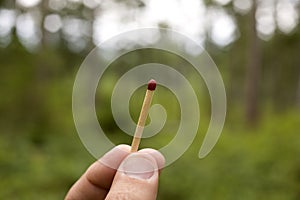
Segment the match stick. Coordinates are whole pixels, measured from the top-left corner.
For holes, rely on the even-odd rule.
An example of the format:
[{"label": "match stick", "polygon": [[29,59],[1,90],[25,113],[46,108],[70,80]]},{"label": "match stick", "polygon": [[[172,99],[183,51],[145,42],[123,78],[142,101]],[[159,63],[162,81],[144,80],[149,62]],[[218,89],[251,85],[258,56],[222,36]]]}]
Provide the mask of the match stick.
[{"label": "match stick", "polygon": [[144,100],[142,107],[137,125],[132,143],[131,148],[131,152],[136,152],[138,149],[142,135],[145,124],[148,114],[148,113],[151,103],[155,88],[156,88],[156,81],[152,79],[148,82],[148,87],[145,95]]}]

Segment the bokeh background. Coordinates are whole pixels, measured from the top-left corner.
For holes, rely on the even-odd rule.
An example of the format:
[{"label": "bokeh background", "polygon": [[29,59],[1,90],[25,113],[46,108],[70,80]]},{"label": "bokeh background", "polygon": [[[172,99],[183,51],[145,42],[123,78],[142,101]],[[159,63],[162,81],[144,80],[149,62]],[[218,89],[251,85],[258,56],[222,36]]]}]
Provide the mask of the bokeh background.
[{"label": "bokeh background", "polygon": [[[62,199],[70,187],[95,159],[89,154],[80,141],[74,126],[72,115],[72,89],[77,70],[87,54],[97,44],[123,31],[143,27],[156,27],[171,28],[187,35],[204,46],[216,63],[223,77],[227,93],[228,107],[226,123],[221,138],[209,156],[201,160],[197,157],[210,117],[210,104],[209,97],[204,85],[200,86],[201,122],[199,133],[189,150],[176,162],[164,169],[161,178],[158,199],[244,199],[269,199],[276,200],[300,198],[300,31],[299,21],[300,5],[299,0],[117,0],[1,0],[0,5],[0,184],[0,199]],[[180,66],[183,71],[186,66],[173,55],[164,55],[149,51],[143,51],[131,55],[130,59],[125,59],[113,64],[112,68],[102,80],[103,86],[96,99],[98,118],[113,142],[130,144],[131,138],[118,129],[109,110],[110,94],[115,82],[126,69],[154,58],[163,63]],[[165,104],[170,120],[167,127],[159,135],[142,141],[142,147],[160,148],[175,136],[177,125],[172,119],[178,119],[178,103],[172,93],[162,89],[155,97],[154,102]],[[132,99],[130,107],[133,119],[137,119],[143,96],[145,90],[141,89],[136,92]]]}]

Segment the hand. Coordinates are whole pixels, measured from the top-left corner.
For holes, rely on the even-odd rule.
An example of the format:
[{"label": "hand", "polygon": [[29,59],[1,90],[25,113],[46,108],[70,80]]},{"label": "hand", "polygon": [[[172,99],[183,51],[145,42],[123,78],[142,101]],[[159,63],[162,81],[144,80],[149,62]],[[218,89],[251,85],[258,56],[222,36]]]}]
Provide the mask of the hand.
[{"label": "hand", "polygon": [[159,170],[163,167],[165,160],[161,153],[153,149],[144,149],[134,153],[130,153],[130,146],[126,145],[119,145],[108,152],[101,158],[90,166],[86,172],[81,177],[72,187],[69,191],[65,199],[66,200],[110,200],[120,199],[141,200],[139,199],[148,200],[152,200],[156,199],[158,186]]}]

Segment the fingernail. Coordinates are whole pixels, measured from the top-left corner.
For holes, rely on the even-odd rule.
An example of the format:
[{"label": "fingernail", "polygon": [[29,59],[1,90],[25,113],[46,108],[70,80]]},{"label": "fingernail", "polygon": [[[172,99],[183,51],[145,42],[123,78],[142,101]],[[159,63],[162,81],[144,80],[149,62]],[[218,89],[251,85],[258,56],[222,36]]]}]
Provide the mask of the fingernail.
[{"label": "fingernail", "polygon": [[123,159],[127,157],[125,156],[128,156],[130,151],[130,146],[126,145],[119,145],[115,147],[108,152],[101,158],[99,160],[100,163],[110,168],[114,169],[118,169]]},{"label": "fingernail", "polygon": [[138,153],[133,153],[126,158],[121,165],[120,169],[123,170],[123,173],[128,176],[132,178],[144,180],[150,179],[154,174],[155,170],[157,169],[156,165],[157,165],[155,160],[150,156],[146,154]]}]

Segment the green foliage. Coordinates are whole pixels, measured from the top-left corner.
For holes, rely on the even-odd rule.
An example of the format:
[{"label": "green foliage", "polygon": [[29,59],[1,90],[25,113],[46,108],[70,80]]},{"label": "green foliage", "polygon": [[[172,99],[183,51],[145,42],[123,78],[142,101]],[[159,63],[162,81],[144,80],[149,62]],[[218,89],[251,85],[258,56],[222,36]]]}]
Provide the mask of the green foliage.
[{"label": "green foliage", "polygon": [[32,141],[30,136],[26,134],[21,137],[17,135],[9,135],[1,134],[1,138],[0,143],[1,147],[0,156],[1,182],[0,199],[62,199],[70,186],[78,178],[78,174],[83,172],[86,167],[90,164],[92,160],[88,153],[79,148],[81,144],[76,134],[67,136],[63,134],[52,133],[56,136],[43,137],[48,142],[44,142],[42,146],[38,145]]},{"label": "green foliage", "polygon": [[171,199],[178,197],[177,199],[270,199],[299,199],[299,195],[300,181],[299,176],[300,170],[299,148],[300,142],[298,133],[300,120],[298,114],[290,112],[281,116],[266,116],[263,123],[256,129],[250,130],[245,128],[232,129],[226,127],[217,145],[210,155],[202,160],[198,160],[197,155],[199,149],[199,145],[194,145],[182,158],[170,166],[166,168],[162,174],[160,195],[158,199]]},{"label": "green foliage", "polygon": [[[195,84],[194,88],[199,92],[198,96],[201,109],[201,125],[199,133],[191,147],[180,159],[163,170],[160,181],[159,199],[246,199],[275,199],[300,199],[300,138],[299,134],[300,124],[299,111],[295,106],[295,98],[298,85],[300,69],[299,44],[299,28],[289,36],[278,34],[269,42],[262,42],[264,56],[260,96],[261,113],[265,113],[261,118],[257,127],[249,127],[245,125],[243,115],[245,64],[247,59],[246,16],[239,16],[237,22],[241,32],[240,38],[231,46],[221,50],[211,44],[207,47],[223,75],[228,97],[228,115],[224,131],[218,143],[209,156],[201,160],[197,156],[207,127],[210,114],[209,98],[205,86]],[[81,143],[74,127],[72,116],[71,103],[73,83],[79,64],[83,59],[82,55],[70,53],[63,44],[55,50],[47,46],[34,54],[28,53],[13,37],[13,42],[5,49],[0,49],[0,158],[0,199],[62,199],[70,187],[94,160]],[[156,54],[150,50],[145,50],[122,59],[117,63],[113,63],[105,78],[100,80],[102,86],[96,97],[96,107],[99,121],[109,133],[108,137],[116,143],[130,143],[131,138],[123,133],[118,128],[113,120],[110,110],[110,99],[106,97],[111,95],[112,89],[121,74],[132,66],[152,61]],[[172,119],[178,119],[178,106],[173,94],[165,90],[157,91],[153,101],[161,103],[166,108],[169,118],[166,126],[161,133],[152,138],[142,140],[141,147],[161,148],[175,136],[177,125],[172,124]],[[158,52],[161,56],[154,61],[175,67],[183,73],[187,64],[170,54]],[[145,90],[140,89],[132,96],[130,109],[133,120],[137,119]],[[198,77],[188,74],[191,81],[197,82]]]},{"label": "green foliage", "polygon": [[[300,141],[298,133],[300,120],[297,112],[290,112],[279,115],[266,115],[258,128],[250,130],[243,127],[226,127],[217,145],[208,157],[201,160],[197,157],[202,138],[198,136],[190,149],[177,161],[163,170],[161,177],[159,194],[158,199],[270,199],[299,199],[300,179],[300,161],[299,157],[300,151]],[[85,170],[94,160],[88,153],[80,142],[75,130],[70,129],[71,134],[66,134],[63,130],[42,136],[45,141],[41,146],[32,141],[31,136],[24,130],[21,136],[17,134],[0,134],[0,162],[1,182],[0,199],[7,199],[62,199],[71,185]],[[158,142],[163,143],[167,141],[169,137],[160,137]],[[152,147],[158,141],[154,138]],[[149,141],[148,146],[151,146]]]}]

